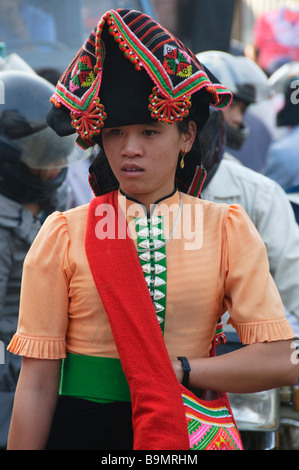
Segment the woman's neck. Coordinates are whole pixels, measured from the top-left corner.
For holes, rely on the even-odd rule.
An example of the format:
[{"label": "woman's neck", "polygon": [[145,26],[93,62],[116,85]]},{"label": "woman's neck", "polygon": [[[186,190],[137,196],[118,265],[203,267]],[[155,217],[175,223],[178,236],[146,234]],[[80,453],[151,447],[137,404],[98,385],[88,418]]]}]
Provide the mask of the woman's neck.
[{"label": "woman's neck", "polygon": [[174,195],[177,190],[177,187],[174,187],[174,188],[171,192],[160,197],[156,200],[153,200],[153,198],[146,195],[142,195],[142,194],[133,196],[126,194],[120,187],[120,193],[128,199],[137,203],[143,206],[146,210],[147,214],[150,214],[151,208],[155,205],[166,199],[167,199]]}]

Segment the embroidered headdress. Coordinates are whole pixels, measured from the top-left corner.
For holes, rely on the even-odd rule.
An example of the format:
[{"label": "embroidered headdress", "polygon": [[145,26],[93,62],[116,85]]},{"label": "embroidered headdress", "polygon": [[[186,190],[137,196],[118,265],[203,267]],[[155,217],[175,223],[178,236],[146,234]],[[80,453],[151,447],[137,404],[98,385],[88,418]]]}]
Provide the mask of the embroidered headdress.
[{"label": "embroidered headdress", "polygon": [[[77,143],[84,148],[94,145],[103,126],[110,127],[148,122],[152,119],[170,123],[180,121],[190,113],[200,115],[200,101],[219,109],[226,107],[231,101],[231,94],[223,85],[216,83],[216,79],[211,77],[192,52],[170,33],[150,17],[135,10],[118,9],[106,12],[90,35],[86,42],[78,52],[58,82],[55,92],[51,99],[53,106],[48,116],[48,123],[60,136],[78,132]],[[208,116],[205,116],[202,125]]]}]

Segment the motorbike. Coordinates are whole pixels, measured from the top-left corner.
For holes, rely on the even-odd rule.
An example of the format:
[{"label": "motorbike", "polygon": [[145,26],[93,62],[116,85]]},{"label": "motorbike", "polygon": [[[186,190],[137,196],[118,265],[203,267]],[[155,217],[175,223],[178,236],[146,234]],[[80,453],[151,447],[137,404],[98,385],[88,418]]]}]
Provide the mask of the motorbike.
[{"label": "motorbike", "polygon": [[[299,450],[299,380],[296,385],[247,394],[239,394],[227,393],[235,419],[242,438],[243,444],[245,450]],[[237,349],[243,347],[236,332],[232,331],[225,331],[226,342],[217,346],[217,355],[226,353]],[[294,340],[299,345],[299,337]]]}]

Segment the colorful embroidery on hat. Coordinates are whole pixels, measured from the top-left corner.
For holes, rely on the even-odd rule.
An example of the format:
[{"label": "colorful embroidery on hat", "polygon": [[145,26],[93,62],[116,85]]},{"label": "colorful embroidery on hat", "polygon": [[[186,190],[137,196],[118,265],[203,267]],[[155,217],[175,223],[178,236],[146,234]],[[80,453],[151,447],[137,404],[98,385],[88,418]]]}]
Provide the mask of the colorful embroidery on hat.
[{"label": "colorful embroidery on hat", "polygon": [[153,81],[153,92],[149,98],[150,103],[149,108],[152,114],[152,118],[169,123],[182,120],[189,112],[192,94],[202,89],[206,90],[211,96],[210,105],[219,108],[225,108],[231,101],[232,95],[224,86],[212,83],[201,65],[192,52],[185,48],[183,44],[160,25],[145,14],[132,10],[117,9],[106,12],[90,35],[86,42],[78,52],[59,81],[51,101],[57,107],[63,105],[69,109],[72,117],[72,124],[79,136],[79,140],[85,145],[95,145],[91,138],[99,133],[107,114],[97,100],[100,90],[105,59],[105,45],[102,39],[102,34],[105,24],[124,55],[133,65],[138,72],[144,68]]},{"label": "colorful embroidery on hat", "polygon": [[168,45],[164,45],[164,57],[163,66],[166,71],[169,75],[176,75],[183,78],[187,78],[191,76],[193,68],[192,69],[191,59],[181,50],[174,46]]},{"label": "colorful embroidery on hat", "polygon": [[138,71],[142,67],[146,69],[159,91],[158,98],[150,96],[150,109],[153,113],[151,118],[157,118],[169,123],[183,119],[188,113],[191,103],[190,96],[204,87],[211,96],[211,106],[222,108],[226,107],[231,101],[231,94],[224,86],[212,84],[195,56],[189,50],[185,49],[183,44],[168,33],[165,29],[143,14],[132,11],[118,10],[107,12],[106,21],[110,25],[109,32],[119,44],[120,49],[124,51],[125,57],[131,59]]},{"label": "colorful embroidery on hat", "polygon": [[74,92],[75,91],[81,88],[89,88],[93,83],[95,79],[95,75],[93,70],[93,66],[90,58],[87,54],[82,57],[80,57],[71,74],[71,78],[69,84],[70,90]]}]

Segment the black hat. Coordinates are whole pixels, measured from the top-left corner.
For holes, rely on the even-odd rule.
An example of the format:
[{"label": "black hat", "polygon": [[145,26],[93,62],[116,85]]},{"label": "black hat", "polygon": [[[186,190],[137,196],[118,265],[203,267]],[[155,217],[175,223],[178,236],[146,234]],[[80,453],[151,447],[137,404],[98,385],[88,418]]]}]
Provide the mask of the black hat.
[{"label": "black hat", "polygon": [[201,128],[208,117],[209,105],[218,108],[225,108],[232,99],[232,94],[209,73],[189,49],[184,46],[181,42],[150,17],[137,11],[119,9],[106,12],[76,55],[58,82],[55,92],[51,99],[53,106],[48,116],[48,123],[60,136],[78,132],[77,143],[84,148],[94,145],[102,127],[110,127],[150,122],[152,119],[170,123],[181,120],[190,114]]}]

